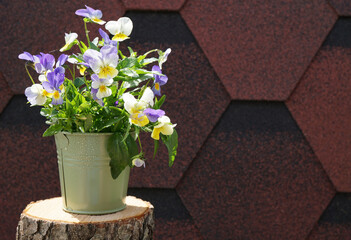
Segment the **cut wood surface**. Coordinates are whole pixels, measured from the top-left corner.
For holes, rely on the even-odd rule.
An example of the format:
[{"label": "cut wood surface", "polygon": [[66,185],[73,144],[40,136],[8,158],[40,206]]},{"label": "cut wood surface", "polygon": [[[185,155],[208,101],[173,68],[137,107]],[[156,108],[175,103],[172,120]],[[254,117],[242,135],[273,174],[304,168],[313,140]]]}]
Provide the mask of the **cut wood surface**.
[{"label": "cut wood surface", "polygon": [[85,215],[68,213],[62,210],[62,201],[61,197],[53,198],[30,203],[21,214],[20,221],[17,228],[16,240],[29,239],[43,240],[46,239],[56,239],[63,240],[67,239],[78,240],[83,240],[87,239],[91,240],[106,239],[152,239],[154,224],[153,207],[150,203],[129,195],[126,199],[127,207],[122,211],[110,214],[102,215]]}]

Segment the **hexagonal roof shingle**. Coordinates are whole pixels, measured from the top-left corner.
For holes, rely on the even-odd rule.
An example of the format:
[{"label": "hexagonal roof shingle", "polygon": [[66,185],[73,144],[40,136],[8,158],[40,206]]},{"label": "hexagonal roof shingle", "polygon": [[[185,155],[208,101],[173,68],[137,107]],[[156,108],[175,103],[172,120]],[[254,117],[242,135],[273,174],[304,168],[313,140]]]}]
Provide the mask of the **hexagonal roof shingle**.
[{"label": "hexagonal roof shingle", "polygon": [[203,50],[233,99],[248,100],[286,100],[303,74],[313,57],[337,19],[336,15],[329,5],[323,0],[316,0],[310,1],[300,0],[287,3],[281,0],[260,1],[256,0],[239,1],[213,0],[206,1],[196,0],[188,0],[180,12]]},{"label": "hexagonal roof shingle", "polygon": [[305,239],[334,195],[335,191],[323,168],[286,108],[283,103],[233,102],[225,113],[193,162],[177,187],[177,191],[205,239],[228,239],[228,236],[233,236],[237,239]]},{"label": "hexagonal roof shingle", "polygon": [[350,82],[351,70],[351,20],[344,18],[338,20],[338,21],[320,50],[311,64],[287,103],[288,107],[325,169],[338,191],[351,191],[351,152],[350,148],[351,144],[351,127],[350,123],[351,115],[351,86]]}]

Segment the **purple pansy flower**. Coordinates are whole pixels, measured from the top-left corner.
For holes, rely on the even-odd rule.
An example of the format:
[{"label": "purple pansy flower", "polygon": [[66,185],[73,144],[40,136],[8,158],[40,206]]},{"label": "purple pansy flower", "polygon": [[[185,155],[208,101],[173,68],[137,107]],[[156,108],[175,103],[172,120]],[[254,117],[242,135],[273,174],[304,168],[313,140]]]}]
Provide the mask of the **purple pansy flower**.
[{"label": "purple pansy flower", "polygon": [[105,21],[101,20],[102,14],[101,10],[96,10],[92,8],[85,5],[86,9],[80,9],[75,12],[76,15],[88,18],[93,22],[97,23],[101,25],[105,24]]},{"label": "purple pansy flower", "polygon": [[63,72],[62,71],[63,68],[62,67],[56,68],[55,71],[47,73],[47,80],[49,81],[44,81],[42,84],[45,90],[50,93],[53,93],[52,98],[52,104],[55,105],[62,104],[63,102],[63,100],[61,96],[61,87],[64,81],[65,76]]},{"label": "purple pansy flower", "polygon": [[99,78],[106,79],[114,78],[118,74],[118,70],[116,68],[118,64],[118,61],[117,48],[110,45],[101,47],[100,52],[93,49],[90,49],[86,50],[83,56],[84,61],[85,61],[92,70],[97,74]]},{"label": "purple pansy flower", "polygon": [[[168,77],[164,75],[164,76],[159,75],[155,74],[154,73],[155,82],[154,80],[154,85],[152,89],[155,95],[160,96],[161,96],[161,86],[166,84],[168,80]],[[152,71],[158,72],[162,74],[162,72],[159,66],[155,65],[154,65],[152,69]]]},{"label": "purple pansy flower", "polygon": [[161,117],[165,115],[165,112],[163,110],[159,109],[155,110],[156,109],[146,108],[143,112],[151,122],[155,122],[157,121],[159,117]]},{"label": "purple pansy flower", "polygon": [[55,60],[54,56],[50,54],[40,53],[42,55],[38,58],[40,58],[40,62],[35,64],[35,68],[38,74],[44,73],[48,71],[53,71],[53,68],[55,64]]},{"label": "purple pansy flower", "polygon": [[100,27],[99,32],[101,36],[104,40],[104,42],[105,46],[110,45],[115,46],[116,48],[117,44],[117,41],[112,41],[107,33],[105,32],[104,32]]}]

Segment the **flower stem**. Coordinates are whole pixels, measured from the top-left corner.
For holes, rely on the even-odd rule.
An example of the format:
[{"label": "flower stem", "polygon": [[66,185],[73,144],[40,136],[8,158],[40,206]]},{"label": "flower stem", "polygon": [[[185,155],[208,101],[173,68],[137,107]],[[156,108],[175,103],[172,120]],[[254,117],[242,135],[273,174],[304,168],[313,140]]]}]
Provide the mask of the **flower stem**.
[{"label": "flower stem", "polygon": [[89,31],[88,32],[86,21],[84,21],[84,23],[85,31],[88,43],[90,49],[91,46],[90,46]]},{"label": "flower stem", "polygon": [[140,152],[143,152],[141,143],[139,135],[138,136],[138,140],[140,148]]},{"label": "flower stem", "polygon": [[[73,81],[74,81],[75,77],[74,78],[74,74],[70,68],[67,69],[70,71]],[[74,68],[73,67],[73,69],[74,69]]]},{"label": "flower stem", "polygon": [[34,85],[35,83],[32,77],[29,72],[27,67],[27,63],[26,62],[25,67],[26,71],[31,80]]}]

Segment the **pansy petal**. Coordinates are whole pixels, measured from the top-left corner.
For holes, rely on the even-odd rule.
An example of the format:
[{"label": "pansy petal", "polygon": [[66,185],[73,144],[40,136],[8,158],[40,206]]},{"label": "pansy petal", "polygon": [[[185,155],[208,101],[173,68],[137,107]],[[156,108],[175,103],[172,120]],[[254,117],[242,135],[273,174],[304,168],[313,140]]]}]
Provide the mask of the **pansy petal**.
[{"label": "pansy petal", "polygon": [[37,73],[41,73],[45,70],[44,69],[41,63],[36,63],[35,65],[35,69]]},{"label": "pansy petal", "polygon": [[40,105],[44,105],[47,99],[47,97],[43,95],[39,94],[36,99],[36,104],[42,106]]},{"label": "pansy petal", "polygon": [[106,23],[105,26],[106,30],[107,30],[113,35],[117,34],[119,29],[118,28],[117,21],[110,21]]},{"label": "pansy petal", "polygon": [[92,85],[91,85],[93,89],[98,89],[100,87],[101,83],[99,80],[97,81],[92,81]]},{"label": "pansy petal", "polygon": [[89,11],[86,9],[80,9],[76,11],[75,14],[79,16],[85,17],[89,17],[90,15]]},{"label": "pansy petal", "polygon": [[78,60],[77,59],[72,57],[73,58],[68,58],[67,61],[72,64],[77,64],[78,62]]},{"label": "pansy petal", "polygon": [[109,66],[104,66],[106,67],[101,68],[98,76],[102,79],[106,79],[113,78],[118,75],[118,70],[113,67]]},{"label": "pansy petal", "polygon": [[40,59],[40,63],[41,63],[45,70],[52,70],[53,66],[54,68],[55,61],[55,57],[53,55],[49,54],[42,54],[42,58]]},{"label": "pansy petal", "polygon": [[161,91],[160,84],[159,83],[155,83],[155,84],[152,89],[153,93],[157,96],[161,96]]},{"label": "pansy petal", "polygon": [[160,129],[161,133],[165,135],[169,135],[173,134],[173,126],[170,124],[166,124],[161,128]]},{"label": "pansy petal", "polygon": [[160,136],[160,128],[155,128],[155,126],[152,132],[151,137],[156,140],[159,140],[160,139],[159,134]]},{"label": "pansy petal", "polygon": [[92,17],[94,18],[90,19],[95,23],[99,24],[100,25],[104,25],[106,22],[100,19]]},{"label": "pansy petal", "polygon": [[159,61],[159,65],[162,70],[162,64],[166,62],[169,54],[171,53],[171,48],[169,48],[160,56]]},{"label": "pansy petal", "polygon": [[41,82],[47,81],[45,74],[42,74],[38,76],[38,80]]},{"label": "pansy petal", "polygon": [[157,72],[162,73],[160,67],[158,65],[154,65],[152,68],[153,73],[154,72]]},{"label": "pansy petal", "polygon": [[122,33],[126,35],[127,36],[129,36],[131,33],[133,28],[133,24],[130,18],[126,17],[122,17],[118,19],[117,24],[121,26],[119,26],[120,30],[120,33]]},{"label": "pansy petal", "polygon": [[143,112],[148,118],[151,122],[155,122],[159,119],[158,118],[165,115],[165,112],[163,110],[159,109],[155,110],[155,109],[148,108],[143,111]]},{"label": "pansy petal", "polygon": [[160,85],[161,86],[166,84],[168,80],[168,78],[165,74],[164,76],[160,76],[158,80],[158,81]]},{"label": "pansy petal", "polygon": [[84,61],[89,64],[89,68],[90,66],[94,72],[97,73],[100,71],[100,68],[103,64],[102,59],[102,55],[101,53],[97,51],[92,49],[87,49],[89,50],[86,50],[83,56]]},{"label": "pansy petal", "polygon": [[163,116],[161,117],[157,120],[161,123],[170,123],[171,122],[169,117],[167,116]]},{"label": "pansy petal", "polygon": [[17,57],[20,59],[34,62],[34,60],[33,55],[32,55],[28,52],[24,52],[22,53]]},{"label": "pansy petal", "polygon": [[53,93],[55,89],[54,88],[48,81],[46,81],[42,83],[42,85],[47,92],[52,93]]},{"label": "pansy petal", "polygon": [[134,107],[136,103],[137,105],[137,101],[134,97],[134,96],[129,93],[124,93],[122,96],[122,98],[124,102],[124,106],[128,113],[132,114],[133,113],[132,110]]},{"label": "pansy petal", "polygon": [[91,77],[92,81],[99,81],[100,83],[100,80],[97,74],[92,74]]},{"label": "pansy petal", "polygon": [[65,42],[69,44],[73,42],[73,41],[77,39],[78,35],[79,34],[72,32],[74,33],[65,33]]},{"label": "pansy petal", "polygon": [[104,63],[115,68],[116,66],[117,68],[118,60],[117,48],[113,46],[109,45],[108,45],[101,48],[100,53],[102,54],[102,58]]},{"label": "pansy petal", "polygon": [[102,85],[103,87],[100,86],[99,90],[96,95],[97,97],[101,99],[105,97],[109,97],[112,93],[112,90],[111,89],[106,87],[103,85]]},{"label": "pansy petal", "polygon": [[110,40],[109,35],[104,31],[100,28],[99,27],[99,32],[101,36],[105,41],[105,42],[109,40]]},{"label": "pansy petal", "polygon": [[113,81],[113,79],[102,79],[102,81],[101,81],[103,85],[108,86],[112,85]]},{"label": "pansy petal", "polygon": [[58,59],[56,65],[56,67],[60,67],[61,66],[67,61],[68,57],[69,56],[65,54],[61,54]]},{"label": "pansy petal", "polygon": [[120,42],[128,39],[130,38],[126,35],[122,33],[118,33],[112,37],[112,40],[118,42]]},{"label": "pansy petal", "polygon": [[93,17],[100,19],[102,18],[102,11],[97,9],[98,10],[94,10],[92,14],[92,18]]},{"label": "pansy petal", "polygon": [[57,67],[54,71],[55,74],[64,74],[65,73],[65,69],[64,68],[60,66],[61,67]]},{"label": "pansy petal", "polygon": [[148,105],[153,106],[154,102],[153,103],[154,94],[150,88],[148,86],[144,91],[143,95],[140,100],[141,103],[144,103]]}]

